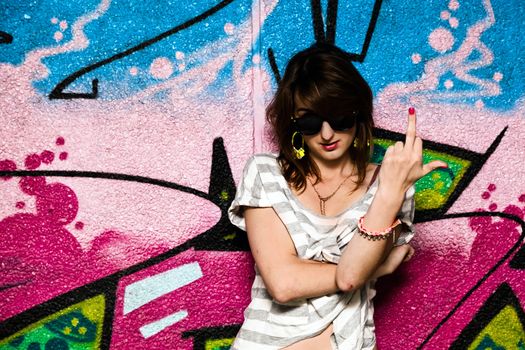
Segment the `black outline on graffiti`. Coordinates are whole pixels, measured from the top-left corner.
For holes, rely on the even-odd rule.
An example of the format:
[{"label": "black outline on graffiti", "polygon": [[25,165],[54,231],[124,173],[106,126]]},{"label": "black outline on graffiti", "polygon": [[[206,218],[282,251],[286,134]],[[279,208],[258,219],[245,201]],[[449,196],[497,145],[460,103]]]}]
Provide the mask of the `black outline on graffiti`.
[{"label": "black outline on graffiti", "polygon": [[[328,0],[327,6],[326,25],[323,21],[321,0],[311,0],[311,5],[312,25],[314,32],[314,37],[316,42],[325,42],[335,44],[337,23],[338,5],[338,0]],[[350,53],[352,56],[354,61],[363,62],[366,56],[378,18],[383,0],[375,0],[374,5],[361,51],[361,53]]]},{"label": "black outline on graffiti", "polygon": [[237,334],[240,328],[240,325],[229,325],[214,327],[208,327],[182,332],[182,338],[193,338],[193,350],[202,350],[206,349],[206,342],[210,340],[218,340],[226,338],[234,338]]},{"label": "black outline on graffiti", "polygon": [[10,34],[6,32],[2,31],[0,31],[0,44],[9,44],[13,42],[13,36]]},{"label": "black outline on graffiti", "polygon": [[525,313],[521,306],[519,299],[518,299],[510,286],[505,282],[500,285],[493,294],[489,297],[478,311],[475,316],[451,345],[450,350],[459,350],[468,348],[483,329],[507,306],[511,306],[516,312],[523,328],[525,325]]},{"label": "black outline on graffiti", "polygon": [[[335,44],[338,7],[338,0],[328,0],[327,9],[326,31],[323,20],[321,0],[311,0],[311,8],[312,26],[314,33],[315,42],[325,42]],[[354,61],[362,63],[366,57],[381,8],[382,0],[375,0],[372,12],[365,37],[360,53],[349,53]],[[276,82],[279,83],[281,78],[275,58],[275,54],[271,46],[267,51],[268,60]]]},{"label": "black outline on graffiti", "polygon": [[471,288],[438,324],[428,335],[416,349],[421,350],[425,344],[427,344],[438,331],[454,314],[468,299],[498,268],[520,247],[525,237],[525,221],[518,216],[501,212],[467,212],[463,213],[459,213],[447,214],[440,218],[428,221],[434,221],[457,218],[489,217],[499,217],[511,220],[515,222],[521,226],[522,233],[521,234],[517,241],[497,263],[489,269],[487,273]]},{"label": "black outline on graffiti", "polygon": [[[226,211],[234,197],[236,191],[226,152],[222,138],[216,138],[213,143],[212,165],[210,179],[209,194],[192,188],[167,181],[138,176],[112,173],[77,171],[47,171],[43,170],[23,171],[0,171],[0,177],[7,176],[20,177],[27,176],[76,177],[129,181],[154,185],[189,193],[208,200],[217,205],[221,210],[221,216],[218,222],[210,229],[174,248],[140,263],[134,265],[53,298],[18,314],[0,323],[0,340],[11,336],[43,318],[58,312],[73,304],[80,303],[89,298],[99,295],[104,295],[106,304],[101,345],[101,349],[110,349],[111,335],[117,286],[121,278],[157,264],[175,256],[189,249],[221,251],[245,251],[249,249],[245,236],[239,234],[237,241],[218,241],[223,233],[228,234],[235,230],[241,231],[230,223]],[[226,186],[229,199],[224,200],[219,196]]]},{"label": "black outline on graffiti", "polygon": [[512,268],[517,270],[521,270],[525,269],[525,245],[524,245],[513,258],[508,265]]},{"label": "black outline on graffiti", "polygon": [[[42,318],[60,311],[70,305],[79,302],[96,295],[104,294],[106,301],[105,317],[101,349],[109,349],[111,340],[111,332],[116,294],[116,289],[121,278],[161,262],[202,244],[204,236],[212,232],[225,217],[226,203],[217,203],[217,196],[220,186],[212,184],[213,173],[220,170],[220,166],[214,167],[213,160],[218,154],[227,159],[222,139],[218,138],[214,142],[214,154],[212,158],[212,175],[210,179],[210,189],[207,193],[188,187],[162,180],[151,179],[146,177],[109,173],[70,171],[0,171],[0,176],[41,176],[101,178],[146,183],[171,188],[196,195],[216,203],[221,209],[221,220],[211,229],[166,252],[147,260],[68,292],[36,306],[0,323],[0,339],[6,338],[32,324]],[[498,212],[479,212],[444,214],[443,207],[439,211],[432,213],[438,218],[428,219],[416,219],[417,222],[442,220],[451,218],[492,216],[506,218],[514,221],[521,225],[522,233],[516,244],[466,293],[456,305],[430,333],[417,349],[421,349],[472,294],[500,266],[518,249],[524,238],[525,232],[525,222],[515,215]],[[484,154],[480,154],[460,148],[428,141],[423,142],[425,148],[443,152],[463,158],[467,157],[472,163],[473,171],[465,173],[462,186],[458,185],[444,207],[448,209],[453,202],[467,186],[499,144],[507,129],[507,126],[498,135]],[[377,129],[373,132],[380,137],[384,137],[396,140],[405,135]],[[418,216],[425,211],[418,211]],[[222,149],[224,154],[218,153]]]},{"label": "black outline on graffiti", "polygon": [[95,99],[98,97],[98,79],[92,79],[92,93],[68,93],[63,91],[77,79],[82,76],[100,67],[130,55],[166,38],[194,25],[219,11],[234,1],[235,0],[224,0],[197,16],[169,30],[128,49],[112,56],[85,67],[71,74],[57,84],[48,96],[51,99],[72,99],[76,98]]},{"label": "black outline on graffiti", "polygon": [[269,63],[273,73],[275,79],[277,83],[279,83],[281,79],[281,77],[278,66],[275,59],[275,55],[273,50],[272,48],[268,48],[267,52]]},{"label": "black outline on graffiti", "polygon": [[[98,85],[99,80],[95,77],[92,81],[92,91],[88,93],[80,93],[64,92],[64,90],[76,80],[82,76],[100,67],[130,55],[168,37],[192,26],[212,15],[233,2],[235,0],[223,0],[218,4],[199,15],[153,38],[147,40],[131,48],[82,68],[71,74],[57,84],[50,93],[48,97],[51,99],[74,99],[78,98],[89,99],[97,99],[99,90]],[[337,18],[338,0],[328,0],[327,13],[326,30],[325,32],[321,9],[320,0],[311,0],[312,22],[315,40],[335,43]],[[372,12],[362,48],[360,53],[350,53],[354,61],[363,62],[367,54],[368,50],[381,8],[382,0],[375,0]],[[270,47],[267,52],[269,61],[276,81],[280,81],[280,77],[273,53],[273,51]]]},{"label": "black outline on graffiti", "polygon": [[32,177],[38,176],[57,177],[64,177],[85,178],[114,180],[125,181],[149,184],[172,189],[192,194],[204,198],[208,199],[208,194],[204,192],[188,187],[164,180],[155,179],[143,176],[131,175],[116,173],[86,171],[54,170],[17,170],[13,171],[0,171],[0,177],[6,176],[21,177],[27,176]]},{"label": "black outline on graffiti", "polygon": [[[423,148],[426,149],[445,153],[471,162],[471,164],[454,190],[448,197],[446,202],[441,208],[426,210],[418,210],[418,214],[414,222],[418,223],[428,221],[445,214],[474,178],[488,159],[496,149],[500,143],[508,127],[507,126],[499,133],[492,143],[483,154],[474,152],[466,149],[449,145],[426,140],[423,140]],[[406,135],[382,129],[374,129],[373,134],[375,138],[383,138],[395,141],[404,141]]]}]

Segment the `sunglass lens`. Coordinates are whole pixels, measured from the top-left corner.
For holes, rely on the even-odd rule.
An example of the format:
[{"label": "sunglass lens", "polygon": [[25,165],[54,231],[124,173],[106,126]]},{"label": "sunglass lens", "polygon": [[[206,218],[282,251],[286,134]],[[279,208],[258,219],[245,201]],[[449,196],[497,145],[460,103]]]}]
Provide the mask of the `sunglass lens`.
[{"label": "sunglass lens", "polygon": [[342,117],[336,118],[330,121],[329,123],[332,128],[333,129],[339,131],[343,131],[351,129],[354,126],[355,122],[355,117],[352,117],[344,116]]},{"label": "sunglass lens", "polygon": [[313,135],[317,133],[321,130],[322,126],[323,120],[320,116],[313,114],[308,113],[296,119],[296,124],[300,132],[304,135]]}]

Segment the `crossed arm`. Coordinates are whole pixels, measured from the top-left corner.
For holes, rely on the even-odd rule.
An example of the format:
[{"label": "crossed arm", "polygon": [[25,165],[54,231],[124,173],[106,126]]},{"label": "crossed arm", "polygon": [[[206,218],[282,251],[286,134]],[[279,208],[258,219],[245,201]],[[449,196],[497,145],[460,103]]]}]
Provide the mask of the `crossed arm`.
[{"label": "crossed arm", "polygon": [[[369,241],[359,235],[354,235],[346,247],[337,265],[301,259],[297,255],[292,241],[284,225],[272,208],[245,208],[246,229],[252,253],[268,291],[277,302],[286,303],[292,300],[326,295],[340,291],[349,291],[358,289],[371,278],[376,278],[394,271],[412,249],[409,245],[394,247],[392,240]],[[422,140],[416,136],[415,114],[409,115],[405,143],[398,142],[386,150],[379,176],[379,187],[366,215],[364,225],[371,230],[381,230],[391,225],[400,209],[406,192],[418,179],[439,167],[447,167],[446,163],[439,161],[422,164]]]},{"label": "crossed arm", "polygon": [[[285,226],[272,208],[246,208],[244,213],[251,250],[257,265],[268,291],[277,302],[286,303],[296,299],[308,298],[331,294],[340,291],[349,291],[360,288],[367,280],[391,273],[397,268],[411,249],[410,245],[405,245],[393,248],[392,240],[369,241],[355,234],[344,251],[338,265],[299,258]],[[373,214],[372,209],[379,211],[380,201],[375,201],[376,205],[372,204],[367,216]],[[388,217],[384,216],[386,221],[391,221],[386,226],[393,222],[399,206]]]}]

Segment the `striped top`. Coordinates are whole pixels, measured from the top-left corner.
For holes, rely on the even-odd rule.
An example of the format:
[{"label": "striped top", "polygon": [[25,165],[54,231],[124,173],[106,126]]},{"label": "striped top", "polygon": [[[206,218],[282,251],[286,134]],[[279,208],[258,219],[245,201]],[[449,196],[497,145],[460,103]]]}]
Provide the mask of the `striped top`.
[{"label": "striped top", "polygon": [[[340,292],[324,296],[300,300],[285,304],[276,303],[269,294],[255,265],[256,274],[251,293],[252,301],[244,312],[245,320],[231,349],[253,350],[262,349],[280,349],[302,340],[318,335],[333,323],[332,348],[337,349],[373,349],[376,343],[372,299],[375,295],[374,282],[369,280],[360,290],[347,293]],[[234,200],[229,210],[229,217],[232,223],[242,229],[246,229],[241,207],[272,207],[285,225],[292,239],[299,257],[323,262],[338,263],[342,251],[357,231],[357,222],[367,211],[377,190],[377,179],[362,197],[337,216],[321,216],[302,205],[293,193],[282,174],[275,155],[269,154],[261,154],[251,157],[247,163]],[[408,242],[414,235],[412,223],[414,212],[414,188],[410,187],[398,216],[403,223],[404,230],[395,244],[400,245]]]}]

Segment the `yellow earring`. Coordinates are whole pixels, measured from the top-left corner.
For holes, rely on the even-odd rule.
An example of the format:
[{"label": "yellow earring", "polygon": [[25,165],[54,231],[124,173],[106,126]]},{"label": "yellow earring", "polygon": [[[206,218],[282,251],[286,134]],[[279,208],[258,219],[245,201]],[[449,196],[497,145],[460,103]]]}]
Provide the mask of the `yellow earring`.
[{"label": "yellow earring", "polygon": [[[359,144],[359,142],[357,138],[358,137],[355,137],[353,142],[353,146],[354,148],[358,148]],[[369,148],[370,144],[370,141],[367,141],[367,145]]]},{"label": "yellow earring", "polygon": [[[303,135],[296,131],[296,132],[293,133],[291,141],[293,150],[293,153],[296,159],[301,159],[305,156],[304,141]],[[297,134],[301,136],[301,146],[298,150],[295,146],[295,142],[294,141]]]}]

